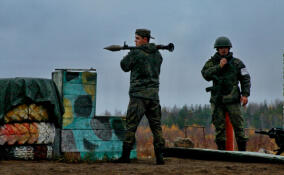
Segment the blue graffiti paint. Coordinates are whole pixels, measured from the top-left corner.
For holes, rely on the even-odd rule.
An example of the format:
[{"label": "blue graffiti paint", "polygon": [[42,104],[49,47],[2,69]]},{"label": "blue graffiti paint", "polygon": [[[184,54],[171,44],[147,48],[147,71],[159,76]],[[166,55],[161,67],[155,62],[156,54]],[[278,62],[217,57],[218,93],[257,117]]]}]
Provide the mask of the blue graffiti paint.
[{"label": "blue graffiti paint", "polygon": [[[62,88],[62,94],[64,101],[65,111],[69,112],[68,116],[65,117],[66,121],[63,127],[62,134],[62,143],[61,147],[63,152],[79,152],[82,158],[91,156],[93,160],[100,160],[106,158],[117,158],[121,155],[123,140],[125,135],[125,131],[122,119],[121,117],[109,116],[95,116],[96,106],[96,94],[97,74],[94,72],[76,72],[60,71],[52,74],[59,74],[61,75],[56,77],[62,77],[62,80],[55,80],[57,85]],[[136,148],[131,153],[131,158],[136,158]]]}]

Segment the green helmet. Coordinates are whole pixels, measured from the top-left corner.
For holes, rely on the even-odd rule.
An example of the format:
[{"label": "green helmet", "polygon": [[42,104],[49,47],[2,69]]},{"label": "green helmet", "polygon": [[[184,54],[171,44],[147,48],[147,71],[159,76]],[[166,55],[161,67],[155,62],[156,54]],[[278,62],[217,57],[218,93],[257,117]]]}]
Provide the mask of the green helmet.
[{"label": "green helmet", "polygon": [[218,37],[215,42],[214,44],[214,48],[225,47],[230,47],[231,48],[232,47],[231,40],[230,42],[229,38],[222,36],[220,37]]}]

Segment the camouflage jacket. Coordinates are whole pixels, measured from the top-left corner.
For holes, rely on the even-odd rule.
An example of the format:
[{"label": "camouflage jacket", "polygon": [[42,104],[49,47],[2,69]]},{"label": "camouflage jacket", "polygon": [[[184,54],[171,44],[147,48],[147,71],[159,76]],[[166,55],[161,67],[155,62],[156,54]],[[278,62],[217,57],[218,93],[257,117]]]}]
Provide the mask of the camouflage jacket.
[{"label": "camouflage jacket", "polygon": [[[240,103],[240,95],[248,97],[250,94],[250,86],[251,88],[250,76],[245,66],[241,60],[233,57],[233,53],[231,52],[225,57],[228,62],[222,69],[220,66],[220,61],[222,57],[217,53],[208,60],[205,64],[201,72],[205,80],[209,81],[213,81],[213,85],[211,93],[211,97],[210,102],[215,103],[221,102],[222,103]],[[238,85],[240,81],[241,91]]]},{"label": "camouflage jacket", "polygon": [[162,62],[162,57],[160,53],[156,48],[155,44],[152,43],[143,45],[138,49],[131,50],[121,61],[120,65],[121,65],[122,70],[126,72],[131,71],[130,80],[130,86],[129,93],[130,97],[150,99],[151,100],[159,100],[159,94],[158,96],[159,88],[159,78],[160,70]]}]

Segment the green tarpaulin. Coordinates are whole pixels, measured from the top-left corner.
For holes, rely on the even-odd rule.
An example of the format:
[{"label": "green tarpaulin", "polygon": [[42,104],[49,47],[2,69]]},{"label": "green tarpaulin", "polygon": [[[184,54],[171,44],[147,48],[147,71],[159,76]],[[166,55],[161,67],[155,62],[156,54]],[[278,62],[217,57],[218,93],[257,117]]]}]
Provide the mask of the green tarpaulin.
[{"label": "green tarpaulin", "polygon": [[22,104],[32,104],[30,103],[43,104],[47,108],[49,112],[50,118],[56,125],[61,126],[62,117],[64,110],[61,99],[56,86],[53,81],[49,79],[33,78],[9,78],[5,79],[0,79],[0,120],[3,124],[3,120],[6,113],[15,107]]}]

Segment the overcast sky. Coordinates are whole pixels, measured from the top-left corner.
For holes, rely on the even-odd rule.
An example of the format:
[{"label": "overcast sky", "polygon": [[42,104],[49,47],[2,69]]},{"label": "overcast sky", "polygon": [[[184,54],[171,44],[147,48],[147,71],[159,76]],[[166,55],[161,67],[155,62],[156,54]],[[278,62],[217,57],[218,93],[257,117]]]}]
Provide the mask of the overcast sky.
[{"label": "overcast sky", "polygon": [[25,0],[0,0],[0,78],[19,77],[34,77],[51,78],[51,73],[56,68],[96,68],[98,73],[97,90],[97,114],[102,114],[106,109],[112,112],[116,110],[125,112],[128,104],[129,73],[124,73],[120,67],[120,61],[127,51],[115,52],[110,52],[102,49],[106,46],[114,44],[121,44],[125,41],[130,45],[134,45],[134,33],[136,28],[149,28],[156,39],[151,41],[160,44],[167,44],[172,41],[176,47],[174,52],[161,51],[164,59],[161,70],[160,95],[161,105],[166,107],[200,104],[209,104],[209,94],[205,92],[205,87],[212,85],[202,78],[200,71],[207,59],[214,54],[213,43],[218,36],[225,36],[229,37],[233,45],[232,51],[235,57],[240,58],[246,65],[251,76],[252,84],[250,102],[261,102],[265,100],[269,103],[277,99],[283,100],[282,85],[282,74],[284,46],[284,0],[278,0],[180,0],[176,1],[164,0],[157,1],[147,0],[140,1],[130,0]]}]

